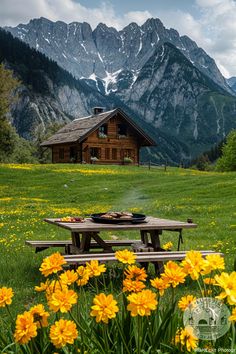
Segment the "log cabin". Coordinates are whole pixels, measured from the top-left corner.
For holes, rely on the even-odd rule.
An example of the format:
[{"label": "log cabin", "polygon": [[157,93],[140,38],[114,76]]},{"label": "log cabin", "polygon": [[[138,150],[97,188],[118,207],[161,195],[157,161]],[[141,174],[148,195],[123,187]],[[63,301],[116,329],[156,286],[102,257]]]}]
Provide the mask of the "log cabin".
[{"label": "log cabin", "polygon": [[157,144],[129,117],[119,108],[104,112],[102,107],[94,107],[93,114],[87,117],[79,118],[75,119],[71,122],[63,127],[46,141],[41,144],[42,147],[48,147],[52,149],[52,163],[87,163],[106,164],[122,164],[126,163],[135,164],[139,163],[140,148],[146,146],[153,146]]}]

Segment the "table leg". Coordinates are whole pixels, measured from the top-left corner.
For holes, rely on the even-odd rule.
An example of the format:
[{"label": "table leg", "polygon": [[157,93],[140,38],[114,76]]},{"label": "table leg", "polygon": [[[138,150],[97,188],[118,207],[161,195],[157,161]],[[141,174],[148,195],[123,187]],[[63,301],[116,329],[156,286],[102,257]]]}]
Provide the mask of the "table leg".
[{"label": "table leg", "polygon": [[82,235],[82,237],[80,245],[80,251],[81,253],[86,252],[88,252],[90,249],[91,238],[93,233],[89,232],[83,232]]},{"label": "table leg", "polygon": [[68,253],[71,254],[76,254],[81,252],[79,252],[80,248],[80,243],[81,245],[80,238],[80,233],[76,232],[71,232],[72,245],[69,245],[68,248]]},{"label": "table leg", "polygon": [[113,252],[112,247],[107,245],[104,241],[98,234],[98,232],[94,232],[90,234],[92,235],[91,236],[101,247],[102,248],[104,249],[102,250],[109,252]]},{"label": "table leg", "polygon": [[[159,235],[162,234],[162,230],[151,230],[150,232],[151,242],[154,249],[154,251],[161,251],[160,239]],[[155,269],[157,274],[160,275],[163,270],[164,266],[163,262],[156,262],[154,263]]]}]

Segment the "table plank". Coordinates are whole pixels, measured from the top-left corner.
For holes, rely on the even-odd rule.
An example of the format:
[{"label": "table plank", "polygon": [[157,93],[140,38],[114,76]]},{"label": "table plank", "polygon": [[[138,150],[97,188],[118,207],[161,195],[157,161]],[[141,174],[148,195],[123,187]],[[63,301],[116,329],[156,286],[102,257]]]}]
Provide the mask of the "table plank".
[{"label": "table plank", "polygon": [[86,217],[85,222],[81,223],[70,223],[56,221],[59,219],[55,219],[47,218],[43,220],[46,222],[69,230],[72,232],[91,232],[123,230],[176,230],[196,228],[197,224],[184,222],[174,220],[164,219],[149,216],[146,218],[146,222],[131,224],[133,223],[122,223],[116,224],[96,223],[92,221],[92,219]]}]

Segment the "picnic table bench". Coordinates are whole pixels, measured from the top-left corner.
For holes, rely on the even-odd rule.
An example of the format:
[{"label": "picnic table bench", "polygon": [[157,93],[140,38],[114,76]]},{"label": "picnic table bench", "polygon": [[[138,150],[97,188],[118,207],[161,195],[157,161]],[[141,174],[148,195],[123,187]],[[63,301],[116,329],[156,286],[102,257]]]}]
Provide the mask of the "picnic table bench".
[{"label": "picnic table bench", "polygon": [[[186,257],[187,251],[166,251],[164,252],[139,252],[135,253],[136,257],[136,261],[142,263],[151,262],[163,262],[171,260],[176,261],[182,260]],[[118,261],[114,253],[90,253],[88,254],[65,255],[64,258],[69,265],[86,264],[84,263],[89,262],[92,260],[97,260],[100,262],[107,262],[111,261],[113,262]],[[223,256],[223,253],[217,252],[210,250],[199,251],[203,257],[212,254],[217,254]]]},{"label": "picnic table bench", "polygon": [[[36,253],[40,252],[49,248],[58,248],[62,247],[66,250],[65,251],[66,254],[70,254],[70,246],[72,246],[72,240],[57,240],[53,241],[43,240],[27,240],[26,239],[25,244],[34,248]],[[133,240],[104,240],[108,247],[128,247],[132,245],[139,244],[141,243],[139,242],[141,241],[132,239]],[[101,248],[101,246],[94,240],[92,240],[90,246],[91,249]]]}]

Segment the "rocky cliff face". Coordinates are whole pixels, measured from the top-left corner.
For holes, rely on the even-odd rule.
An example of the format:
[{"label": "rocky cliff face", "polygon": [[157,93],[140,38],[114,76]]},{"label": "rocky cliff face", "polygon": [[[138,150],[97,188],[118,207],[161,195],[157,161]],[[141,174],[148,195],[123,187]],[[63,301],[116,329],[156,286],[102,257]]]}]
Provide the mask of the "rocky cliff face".
[{"label": "rocky cliff face", "polygon": [[113,91],[118,89],[116,84],[119,80],[118,76],[120,72],[127,68],[132,75],[133,83],[137,76],[138,72],[159,47],[165,42],[171,43],[179,49],[194,65],[197,68],[229,92],[233,93],[218,69],[213,59],[209,57],[205,51],[198,47],[196,43],[186,36],[180,36],[176,30],[172,29],[166,29],[159,19],[149,19],[142,26],[138,26],[135,22],[130,24],[120,31],[101,23],[93,31],[88,23],[80,23],[74,22],[67,24],[61,21],[53,22],[43,18],[31,20],[28,24],[21,24],[14,28],[10,27],[5,28],[15,36],[29,44],[29,45],[45,54],[71,73],[77,78],[83,78],[93,80],[99,89],[98,81],[103,84],[103,90],[106,94],[112,89]]},{"label": "rocky cliff face", "polygon": [[12,106],[12,122],[16,127],[19,134],[24,137],[30,139],[36,127],[40,124],[43,128],[55,122],[63,123],[75,118],[91,114],[92,107],[99,105],[108,106],[108,99],[98,92],[93,90],[84,83],[74,79],[71,75],[59,67],[56,63],[51,61],[46,57],[19,40],[12,37],[12,35],[0,29],[0,62],[4,62],[7,67],[13,70],[15,75],[20,79],[21,85],[18,92],[19,100]]},{"label": "rocky cliff face", "polygon": [[236,77],[232,77],[226,80],[228,84],[231,88],[232,90],[236,92]]},{"label": "rocky cliff face", "polygon": [[169,136],[177,138],[181,142],[191,148],[188,152],[194,155],[200,152],[203,145],[211,145],[221,140],[225,137],[229,130],[236,126],[236,115],[235,98],[229,95],[218,85],[210,79],[199,70],[174,46],[166,42],[156,50],[140,71],[134,83],[128,88],[124,83],[115,94],[128,106],[134,111],[145,119],[154,129],[158,129]]}]

